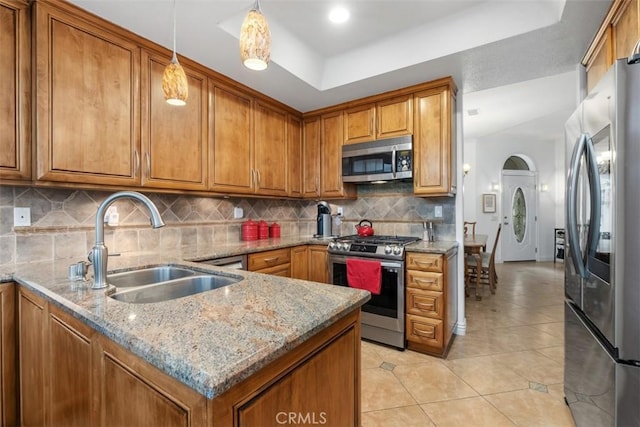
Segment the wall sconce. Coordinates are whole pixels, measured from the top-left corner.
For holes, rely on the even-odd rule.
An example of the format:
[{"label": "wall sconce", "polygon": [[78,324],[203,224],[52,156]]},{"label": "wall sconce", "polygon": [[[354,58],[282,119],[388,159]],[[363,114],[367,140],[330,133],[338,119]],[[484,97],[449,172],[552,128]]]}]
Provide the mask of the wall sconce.
[{"label": "wall sconce", "polygon": [[471,168],[470,164],[466,163],[464,164],[463,165],[463,173],[465,177],[469,172],[471,169]]},{"label": "wall sconce", "polygon": [[499,191],[500,190],[500,186],[498,182],[492,182],[491,185],[491,190],[495,191]]},{"label": "wall sconce", "polygon": [[547,184],[541,184],[540,189],[541,192],[547,192],[549,188]]}]

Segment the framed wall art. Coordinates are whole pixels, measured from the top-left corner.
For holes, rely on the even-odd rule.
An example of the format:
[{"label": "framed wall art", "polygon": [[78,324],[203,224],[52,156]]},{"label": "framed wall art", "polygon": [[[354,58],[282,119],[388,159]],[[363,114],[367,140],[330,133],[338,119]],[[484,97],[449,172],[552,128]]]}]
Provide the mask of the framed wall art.
[{"label": "framed wall art", "polygon": [[482,209],[483,213],[495,213],[496,211],[496,194],[488,193],[484,194],[482,194]]}]

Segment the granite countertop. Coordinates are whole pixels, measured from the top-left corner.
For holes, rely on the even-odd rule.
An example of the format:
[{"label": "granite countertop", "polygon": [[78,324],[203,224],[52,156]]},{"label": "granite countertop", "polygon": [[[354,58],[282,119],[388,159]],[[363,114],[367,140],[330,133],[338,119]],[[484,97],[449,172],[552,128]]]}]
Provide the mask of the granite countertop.
[{"label": "granite countertop", "polygon": [[371,297],[368,292],[354,289],[200,264],[152,255],[109,258],[109,272],[163,264],[183,265],[201,270],[241,276],[244,280],[226,287],[182,298],[158,303],[134,304],[117,301],[107,296],[105,290],[88,290],[89,282],[73,282],[68,280],[68,266],[76,260],[61,260],[54,262],[38,262],[16,265],[13,272],[0,272],[0,279],[5,281],[14,280],[72,315],[143,359],[210,399],[222,393],[366,302]]},{"label": "granite countertop", "polygon": [[[274,239],[200,246],[184,246],[173,258],[153,254],[109,257],[108,266],[110,272],[165,264],[182,265],[205,271],[241,276],[244,280],[226,287],[170,301],[146,304],[133,304],[117,301],[107,296],[104,290],[90,290],[88,282],[73,282],[68,280],[68,266],[78,260],[74,259],[18,264],[0,269],[0,282],[14,280],[40,295],[158,368],[209,398],[214,398],[367,301],[371,295],[365,291],[212,266],[194,262],[306,244],[326,245],[332,239],[296,236]],[[446,253],[457,249],[458,243],[454,241],[420,242],[406,246],[407,252]]]}]

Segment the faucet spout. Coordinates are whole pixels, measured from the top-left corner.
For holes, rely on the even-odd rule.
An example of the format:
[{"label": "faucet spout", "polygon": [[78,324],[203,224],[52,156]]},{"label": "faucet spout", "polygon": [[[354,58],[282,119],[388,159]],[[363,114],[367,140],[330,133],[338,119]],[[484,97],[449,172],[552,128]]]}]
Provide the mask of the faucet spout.
[{"label": "faucet spout", "polygon": [[101,289],[109,286],[106,280],[107,274],[107,268],[108,250],[104,243],[104,221],[107,209],[114,201],[124,198],[131,198],[140,201],[146,206],[150,213],[150,220],[153,228],[159,228],[165,225],[157,208],[153,202],[147,197],[140,193],[132,191],[122,191],[113,194],[106,198],[99,206],[96,215],[96,220],[95,229],[96,233],[95,240],[95,245],[92,250],[91,254],[94,270],[94,282],[92,286],[93,289]]}]

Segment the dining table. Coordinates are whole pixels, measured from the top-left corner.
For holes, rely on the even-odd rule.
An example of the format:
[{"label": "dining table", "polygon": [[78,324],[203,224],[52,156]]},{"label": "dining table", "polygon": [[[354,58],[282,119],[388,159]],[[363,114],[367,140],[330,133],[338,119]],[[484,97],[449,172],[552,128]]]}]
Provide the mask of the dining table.
[{"label": "dining table", "polygon": [[480,294],[480,280],[482,269],[482,259],[481,252],[486,251],[486,246],[488,235],[482,234],[477,234],[473,235],[469,234],[464,236],[465,267],[465,292],[466,294],[467,284],[469,279],[468,268],[468,255],[474,255],[477,260],[476,273],[476,277],[475,296],[477,301],[480,301],[482,298]]}]

